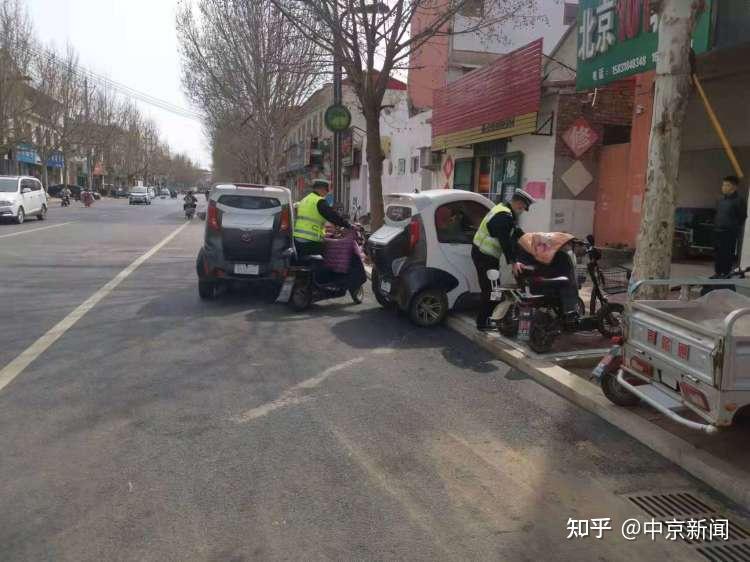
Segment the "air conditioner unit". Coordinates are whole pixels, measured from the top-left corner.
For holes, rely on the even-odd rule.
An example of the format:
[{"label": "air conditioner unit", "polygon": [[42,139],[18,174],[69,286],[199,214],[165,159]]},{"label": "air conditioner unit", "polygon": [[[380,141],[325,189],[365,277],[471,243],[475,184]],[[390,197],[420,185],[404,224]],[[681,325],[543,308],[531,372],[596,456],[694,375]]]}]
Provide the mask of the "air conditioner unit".
[{"label": "air conditioner unit", "polygon": [[439,167],[441,159],[441,153],[436,151],[432,151],[431,147],[421,147],[420,150],[420,167],[424,169],[435,170]]}]

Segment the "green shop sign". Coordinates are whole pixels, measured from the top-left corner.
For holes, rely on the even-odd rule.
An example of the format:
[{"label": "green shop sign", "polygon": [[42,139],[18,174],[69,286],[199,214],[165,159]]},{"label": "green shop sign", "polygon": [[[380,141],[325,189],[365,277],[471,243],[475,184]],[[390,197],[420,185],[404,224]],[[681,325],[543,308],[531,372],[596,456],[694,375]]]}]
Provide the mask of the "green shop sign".
[{"label": "green shop sign", "polygon": [[[651,0],[580,0],[577,24],[578,43],[577,62],[577,90],[591,89],[636,74],[656,68],[656,55],[658,48],[658,32],[659,16],[651,5]],[[693,48],[697,54],[707,51],[710,45],[711,11],[713,0],[706,0],[706,9],[698,20],[693,36]]]}]

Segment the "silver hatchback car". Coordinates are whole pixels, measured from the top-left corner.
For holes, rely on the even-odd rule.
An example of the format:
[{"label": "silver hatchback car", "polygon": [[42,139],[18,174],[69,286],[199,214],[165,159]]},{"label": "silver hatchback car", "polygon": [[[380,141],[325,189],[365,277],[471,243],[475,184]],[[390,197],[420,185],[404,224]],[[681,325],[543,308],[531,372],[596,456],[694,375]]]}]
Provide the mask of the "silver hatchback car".
[{"label": "silver hatchback car", "polygon": [[228,282],[282,281],[288,268],[293,251],[293,212],[291,191],[284,187],[237,183],[216,185],[210,193],[207,210],[204,243],[198,255],[196,264],[199,294],[202,299],[210,299],[216,296],[218,287]]}]

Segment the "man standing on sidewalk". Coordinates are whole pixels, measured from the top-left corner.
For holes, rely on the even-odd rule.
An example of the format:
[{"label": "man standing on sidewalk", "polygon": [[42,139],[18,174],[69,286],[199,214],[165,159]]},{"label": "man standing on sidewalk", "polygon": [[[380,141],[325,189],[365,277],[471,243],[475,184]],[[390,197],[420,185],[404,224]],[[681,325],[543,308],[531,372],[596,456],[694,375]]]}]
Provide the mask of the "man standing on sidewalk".
[{"label": "man standing on sidewalk", "polygon": [[723,196],[718,205],[715,220],[715,274],[720,275],[725,275],[730,273],[737,263],[738,245],[747,215],[747,202],[738,194],[739,180],[736,176],[726,176],[723,181],[721,189]]},{"label": "man standing on sidewalk", "polygon": [[493,269],[503,269],[509,267],[514,261],[516,241],[523,233],[517,225],[518,217],[530,207],[536,201],[527,193],[520,189],[515,191],[509,206],[503,203],[496,205],[485,217],[481,223],[473,240],[472,257],[477,273],[482,295],[480,308],[477,317],[476,322],[478,330],[486,330],[490,328],[489,319],[492,313],[494,304],[491,300],[491,283],[487,277],[487,271]]}]

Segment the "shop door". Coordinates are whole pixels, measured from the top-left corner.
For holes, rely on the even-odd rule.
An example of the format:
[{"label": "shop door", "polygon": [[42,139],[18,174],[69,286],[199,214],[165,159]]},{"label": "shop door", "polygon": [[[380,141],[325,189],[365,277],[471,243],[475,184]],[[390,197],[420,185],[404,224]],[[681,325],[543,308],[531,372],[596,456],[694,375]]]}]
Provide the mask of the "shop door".
[{"label": "shop door", "polygon": [[633,204],[629,196],[630,190],[629,165],[630,143],[604,146],[601,148],[598,175],[598,182],[594,218],[594,234],[597,245],[615,245],[628,243],[627,225],[632,216]]},{"label": "shop door", "polygon": [[492,182],[490,198],[494,203],[509,202],[515,190],[520,188],[522,174],[523,154],[519,152],[515,152],[493,157],[492,172]]}]

